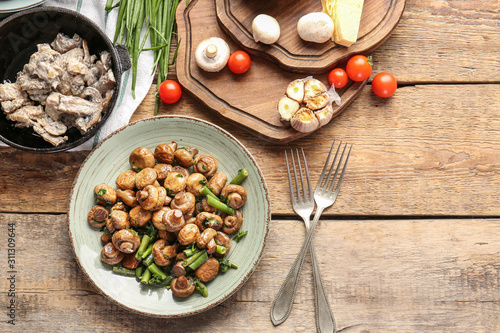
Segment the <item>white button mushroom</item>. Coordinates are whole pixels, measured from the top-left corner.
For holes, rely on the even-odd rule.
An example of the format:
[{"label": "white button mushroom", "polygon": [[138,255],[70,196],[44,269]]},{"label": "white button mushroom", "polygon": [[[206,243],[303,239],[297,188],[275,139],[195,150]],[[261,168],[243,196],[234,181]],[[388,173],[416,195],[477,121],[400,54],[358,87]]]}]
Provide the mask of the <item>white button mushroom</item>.
[{"label": "white button mushroom", "polygon": [[228,61],[230,54],[230,50],[228,45],[222,38],[216,37],[211,37],[201,42],[197,47],[195,53],[195,60],[199,67],[208,72],[218,72],[224,68]]},{"label": "white button mushroom", "polygon": [[297,30],[299,35],[303,40],[311,42],[320,43],[324,43],[331,39],[334,31],[334,25],[333,21],[330,16],[325,13],[321,12],[315,12],[304,15],[300,18],[297,25]]},{"label": "white button mushroom", "polygon": [[252,27],[253,37],[256,42],[261,42],[265,44],[273,44],[279,39],[280,35],[280,26],[277,20],[269,15],[263,14],[258,14],[254,19],[252,23]]}]

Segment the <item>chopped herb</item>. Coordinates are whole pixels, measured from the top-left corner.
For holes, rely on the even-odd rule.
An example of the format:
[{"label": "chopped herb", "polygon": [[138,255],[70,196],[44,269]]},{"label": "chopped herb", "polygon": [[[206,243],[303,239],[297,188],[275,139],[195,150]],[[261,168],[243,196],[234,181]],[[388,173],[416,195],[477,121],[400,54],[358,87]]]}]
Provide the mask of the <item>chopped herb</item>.
[{"label": "chopped herb", "polygon": [[207,181],[206,178],[201,179],[199,182],[201,185],[207,185]]},{"label": "chopped herb", "polygon": [[172,196],[173,194],[173,190],[169,188],[166,188],[166,191],[168,196]]},{"label": "chopped herb", "polygon": [[182,174],[178,173],[176,176],[176,177],[183,178],[184,176]]},{"label": "chopped herb", "polygon": [[203,164],[202,167],[203,170],[207,170],[207,168],[205,164]]},{"label": "chopped herb", "polygon": [[106,188],[100,188],[96,194],[98,196],[102,196],[106,194],[107,192]]},{"label": "chopped herb", "polygon": [[112,234],[108,228],[107,226],[104,226],[102,230],[105,234],[111,235]]},{"label": "chopped herb", "polygon": [[233,238],[234,241],[239,242],[243,237],[247,235],[248,231],[239,231]]}]

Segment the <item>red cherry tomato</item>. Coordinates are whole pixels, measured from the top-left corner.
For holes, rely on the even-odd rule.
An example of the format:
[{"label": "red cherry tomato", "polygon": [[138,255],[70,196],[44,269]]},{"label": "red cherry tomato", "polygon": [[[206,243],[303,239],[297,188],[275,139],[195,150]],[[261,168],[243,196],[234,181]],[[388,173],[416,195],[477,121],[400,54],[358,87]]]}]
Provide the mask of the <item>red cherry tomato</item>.
[{"label": "red cherry tomato", "polygon": [[246,52],[242,51],[237,51],[230,55],[230,56],[228,60],[228,66],[231,71],[236,74],[241,74],[245,73],[249,69],[251,65],[251,61],[250,57]]},{"label": "red cherry tomato", "polygon": [[357,55],[350,58],[346,66],[346,71],[350,79],[354,81],[363,81],[369,78],[371,74],[372,70],[372,66],[368,60],[368,58],[362,55]]},{"label": "red cherry tomato", "polygon": [[159,90],[159,94],[162,101],[167,104],[172,104],[177,102],[180,98],[182,93],[181,88],[181,86],[176,81],[170,80],[164,80],[160,85]]},{"label": "red cherry tomato", "polygon": [[380,97],[385,98],[392,96],[397,89],[397,81],[395,77],[389,73],[384,72],[377,74],[374,78],[372,82],[372,89],[375,94]]},{"label": "red cherry tomato", "polygon": [[348,76],[346,72],[343,69],[339,68],[335,68],[329,73],[328,80],[330,84],[339,89],[344,87],[347,84],[348,80]]}]

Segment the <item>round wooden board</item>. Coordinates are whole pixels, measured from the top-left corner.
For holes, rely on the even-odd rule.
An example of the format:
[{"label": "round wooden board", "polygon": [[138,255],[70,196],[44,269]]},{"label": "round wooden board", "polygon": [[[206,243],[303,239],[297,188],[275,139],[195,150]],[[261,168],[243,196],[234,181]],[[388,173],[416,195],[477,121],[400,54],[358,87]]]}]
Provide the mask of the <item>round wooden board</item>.
[{"label": "round wooden board", "polygon": [[[198,44],[205,39],[211,37],[222,37],[230,47],[231,52],[242,49],[218,26],[214,1],[206,0],[192,0],[187,8],[181,4],[176,13],[176,17],[180,42],[176,64],[176,69],[178,80],[185,90],[222,117],[233,122],[237,126],[243,128],[268,141],[286,143],[307,135],[284,125],[280,120],[276,108],[278,101],[285,93],[286,87],[292,81],[309,75],[287,72],[274,63],[262,57],[252,56],[252,64],[250,70],[244,74],[238,75],[231,73],[226,66],[222,71],[215,73],[209,73],[202,70],[198,67],[194,59],[194,52]],[[354,82],[350,81],[347,86],[338,92],[342,99],[341,107],[333,103],[334,117],[341,113],[355,98],[368,81]],[[319,79],[328,86],[327,73],[313,76]]]},{"label": "round wooden board", "polygon": [[[384,42],[397,25],[404,11],[406,0],[365,0],[362,15],[357,42],[348,48],[331,42],[320,44],[303,41],[298,35],[296,28],[298,20],[304,15],[311,12],[321,12],[321,0],[278,0],[256,1],[236,0],[215,0],[218,20],[225,32],[250,53],[270,59],[287,71],[312,74],[321,73],[333,68],[338,63],[356,54],[369,54]],[[251,24],[257,14],[267,14],[276,18],[280,24],[281,32],[279,40],[270,46],[253,41]]]}]

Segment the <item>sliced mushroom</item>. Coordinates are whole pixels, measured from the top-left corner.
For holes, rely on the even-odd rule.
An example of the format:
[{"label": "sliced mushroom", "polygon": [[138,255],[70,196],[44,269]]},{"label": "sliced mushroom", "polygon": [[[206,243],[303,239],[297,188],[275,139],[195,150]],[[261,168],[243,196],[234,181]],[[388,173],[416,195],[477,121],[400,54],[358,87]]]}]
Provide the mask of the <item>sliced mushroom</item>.
[{"label": "sliced mushroom", "polygon": [[171,290],[174,296],[185,298],[189,296],[194,292],[196,288],[193,282],[193,278],[190,276],[181,276],[177,278],[174,278],[171,282]]},{"label": "sliced mushroom", "polygon": [[229,206],[234,209],[238,209],[243,206],[247,199],[247,191],[243,186],[239,185],[229,184],[224,187],[221,192],[220,197],[227,198]]},{"label": "sliced mushroom", "polygon": [[129,162],[131,166],[134,171],[139,172],[146,168],[153,168],[156,162],[155,157],[151,150],[145,147],[138,147],[131,153],[129,158]]},{"label": "sliced mushroom", "polygon": [[235,212],[234,216],[229,215],[224,213],[221,216],[223,220],[223,224],[222,229],[223,232],[230,235],[235,233],[239,231],[241,228],[243,221],[243,216],[240,212],[239,210],[235,210]]},{"label": "sliced mushroom", "polygon": [[134,190],[136,185],[135,184],[136,177],[137,173],[133,170],[128,170],[123,172],[117,177],[116,182],[118,189],[125,190]]},{"label": "sliced mushroom", "polygon": [[146,186],[150,185],[154,185],[156,180],[157,180],[157,175],[156,171],[152,168],[145,168],[136,174],[136,186],[138,190],[143,190]]},{"label": "sliced mushroom", "polygon": [[134,207],[138,205],[138,202],[136,198],[136,193],[132,190],[124,190],[118,189],[116,192],[117,198],[121,201],[126,205],[130,207]]},{"label": "sliced mushroom", "polygon": [[165,227],[165,231],[166,230],[170,232],[176,232],[180,230],[184,227],[185,223],[185,219],[184,219],[182,211],[177,209],[172,209],[164,214],[162,218],[162,223]]},{"label": "sliced mushroom", "polygon": [[121,252],[126,253],[131,253],[135,252],[138,248],[140,244],[140,237],[136,232],[129,229],[124,229],[118,231],[113,234],[112,241],[113,245]]},{"label": "sliced mushroom", "polygon": [[201,212],[196,216],[196,220],[195,223],[201,231],[203,231],[213,225],[216,229],[220,229],[223,223],[222,218],[218,215],[206,212]]},{"label": "sliced mushroom", "polygon": [[222,70],[226,65],[228,61],[230,54],[230,50],[228,45],[222,38],[216,37],[212,37],[202,41],[197,47],[195,51],[195,58],[196,62],[200,68],[208,72],[218,72]]},{"label": "sliced mushroom", "polygon": [[173,171],[167,175],[167,177],[164,182],[164,186],[169,196],[174,196],[175,194],[185,190],[187,182],[187,177],[182,174],[183,173]]},{"label": "sliced mushroom", "polygon": [[106,263],[111,265],[115,265],[119,263],[123,260],[124,256],[124,254],[117,249],[113,244],[113,243],[108,242],[103,248],[101,251],[100,257],[102,261]]},{"label": "sliced mushroom", "polygon": [[212,257],[209,258],[209,259],[195,270],[195,274],[198,279],[203,282],[208,282],[214,279],[218,273],[219,271],[219,263],[217,259]]},{"label": "sliced mushroom", "polygon": [[186,183],[186,191],[192,193],[193,195],[197,197],[201,196],[200,192],[201,188],[205,185],[207,185],[207,180],[205,176],[203,174],[199,173],[193,173],[187,178]]},{"label": "sliced mushroom", "polygon": [[174,153],[174,157],[177,162],[177,163],[186,168],[191,167],[194,163],[194,159],[198,152],[199,151],[195,148],[191,147],[187,146],[189,147],[185,147],[177,148],[177,149]]},{"label": "sliced mushroom", "polygon": [[307,108],[301,108],[292,118],[290,122],[291,126],[296,130],[300,132],[305,133],[311,132],[315,130],[319,127],[319,121],[313,112],[313,111]]},{"label": "sliced mushroom", "polygon": [[129,214],[127,212],[120,210],[113,210],[110,214],[110,219],[113,225],[116,230],[120,230],[130,228]]},{"label": "sliced mushroom", "polygon": [[168,245],[167,241],[164,239],[158,239],[154,244],[152,249],[152,253],[154,261],[158,266],[167,266],[171,264],[173,259],[175,259],[177,254],[177,244],[172,245]]},{"label": "sliced mushroom", "polygon": [[188,245],[196,241],[200,235],[200,231],[196,224],[186,224],[179,232],[177,237],[178,243],[184,246]]},{"label": "sliced mushroom", "polygon": [[194,212],[196,200],[195,196],[192,193],[184,191],[181,191],[176,194],[170,204],[171,208],[181,210],[182,214],[183,214],[185,219],[191,217]]},{"label": "sliced mushroom", "polygon": [[88,216],[88,221],[91,226],[95,228],[100,228],[104,227],[109,216],[109,214],[108,210],[104,207],[100,205],[96,205],[89,211]]},{"label": "sliced mushroom", "polygon": [[174,161],[174,153],[177,148],[177,144],[174,142],[170,143],[172,144],[161,144],[155,147],[154,156],[160,163],[168,164],[172,164]]},{"label": "sliced mushroom", "polygon": [[216,194],[214,195],[219,195],[222,189],[226,184],[227,180],[227,176],[223,173],[216,173],[209,180],[207,185],[212,189],[212,193]]},{"label": "sliced mushroom", "polygon": [[99,184],[94,187],[94,193],[98,204],[103,205],[111,205],[115,204],[117,199],[116,195],[116,191],[110,186],[106,184]]},{"label": "sliced mushroom", "polygon": [[152,212],[148,210],[143,209],[141,206],[137,206],[130,210],[129,215],[129,219],[132,226],[137,227],[142,227],[146,225],[152,218]]},{"label": "sliced mushroom", "polygon": [[195,162],[193,168],[195,173],[199,173],[203,175],[208,178],[212,177],[217,171],[218,167],[218,163],[216,159],[212,156],[207,154],[201,154],[195,158]]}]

